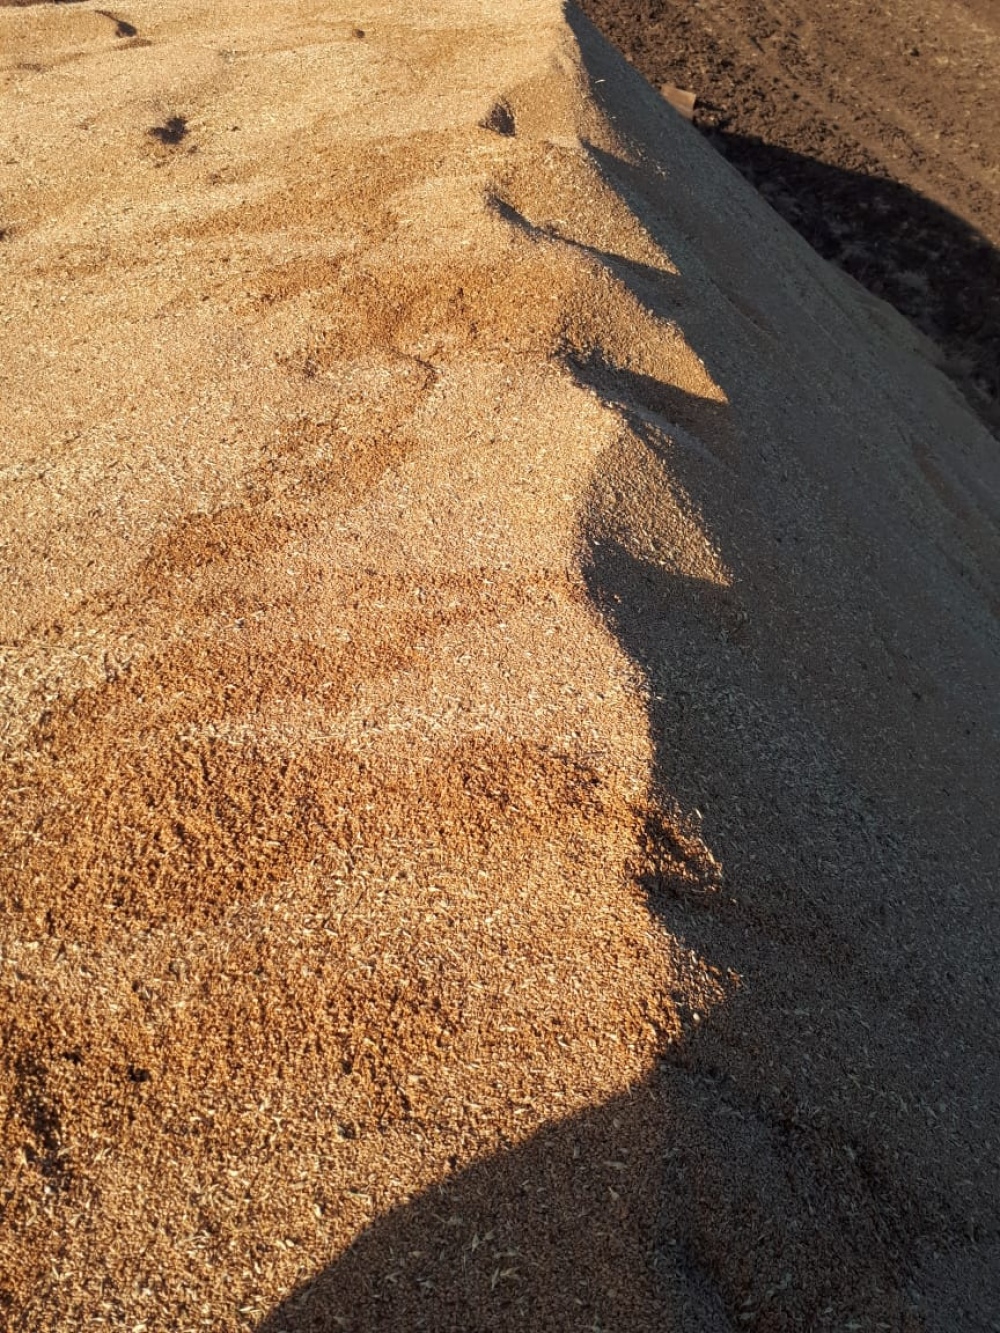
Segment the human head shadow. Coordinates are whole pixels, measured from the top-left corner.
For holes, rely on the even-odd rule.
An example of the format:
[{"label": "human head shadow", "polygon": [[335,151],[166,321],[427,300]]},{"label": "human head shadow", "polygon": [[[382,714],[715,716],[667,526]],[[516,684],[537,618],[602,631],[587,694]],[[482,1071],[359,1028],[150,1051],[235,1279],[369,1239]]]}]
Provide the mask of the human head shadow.
[{"label": "human head shadow", "polygon": [[[775,734],[769,715],[753,699],[753,670],[733,593],[643,558],[602,528],[602,498],[597,495],[584,572],[592,602],[647,681],[656,796],[645,829],[648,868],[641,876],[651,910],[678,941],[747,983],[710,1014],[683,1013],[685,1038],[664,1050],[647,1079],[608,1103],[544,1127],[534,1136],[452,1175],[370,1225],[329,1267],[295,1291],[260,1325],[259,1333],[317,1333],[321,1330],[563,1330],[593,1328],[706,1333],[810,1327],[860,1318],[906,1327],[906,1245],[921,1221],[919,1208],[885,1158],[872,1118],[884,1078],[891,1079],[893,1026],[902,1021],[875,960],[881,940],[868,938],[875,904],[857,902],[874,853],[850,804],[830,812],[832,757],[815,755],[816,737],[807,725]],[[655,457],[672,456],[672,417],[697,418],[700,399],[646,376],[617,375],[613,366],[593,357],[567,369],[617,408],[634,437]],[[699,886],[662,870],[677,809],[701,817],[709,844],[733,849],[722,884]],[[808,824],[811,844],[829,864],[819,892],[813,866],[805,889],[798,881],[802,850],[794,824]],[[832,1002],[842,1009],[837,1030],[818,1035],[812,1015]],[[797,811],[803,765],[812,769],[816,789]],[[713,403],[702,427],[718,426],[723,407]]]},{"label": "human head shadow", "polygon": [[[747,700],[747,661],[737,636],[719,642],[729,611],[726,593],[637,558],[622,543],[593,535],[586,575],[595,602],[650,684],[650,725],[657,752],[655,780],[665,805],[713,808],[716,785],[732,784],[742,804],[748,850],[741,872],[705,889],[656,868],[655,849],[670,837],[671,821],[652,811],[645,830],[653,855],[643,880],[651,908],[677,938],[724,967],[742,970],[750,986],[708,1015],[685,1013],[685,1038],[667,1049],[644,1082],[599,1107],[546,1126],[529,1139],[452,1175],[369,1226],[328,1268],[291,1294],[260,1327],[259,1333],[453,1331],[615,1329],[704,1333],[838,1326],[855,1318],[906,1328],[906,1244],[920,1218],[880,1154],[879,1130],[870,1123],[884,1036],[879,1023],[893,1023],[870,946],[853,929],[863,849],[835,850],[844,825],[830,821],[831,897],[803,891],[794,880],[797,853],[775,811],[788,789],[786,765],[809,761],[793,744],[780,754]],[[844,1010],[839,1032],[818,1040],[809,1013],[832,1001]],[[656,444],[657,432],[639,413],[630,424]]]},{"label": "human head shadow", "polygon": [[[373,1223],[324,1270],[289,1295],[260,1325],[257,1333],[383,1333],[594,1329],[702,1333],[841,1327],[852,1321],[913,1329],[910,1255],[914,1239],[936,1223],[884,1143],[890,1094],[907,1083],[898,1048],[901,1030],[912,1028],[912,990],[889,981],[879,895],[871,886],[892,848],[880,848],[807,722],[776,734],[766,709],[754,700],[753,668],[730,591],[682,576],[640,557],[598,527],[589,534],[585,574],[593,602],[647,682],[657,801],[646,824],[648,867],[642,878],[651,910],[677,940],[746,982],[709,1015],[684,1013],[685,1038],[664,1050],[646,1080],[603,1105],[547,1125],[534,1135],[450,1176]],[[663,811],[697,811],[711,846],[725,848],[722,884],[702,887],[658,870],[657,852],[672,835]],[[667,432],[649,408],[649,385],[621,382],[615,392],[631,429],[652,450],[669,449]],[[926,1165],[933,1144],[915,1143],[915,1163]],[[837,1023],[816,1024],[815,1015],[834,1007]],[[801,864],[806,844],[825,868]],[[796,824],[809,824],[809,839],[796,837]],[[802,766],[812,771],[803,800]]]},{"label": "human head shadow", "polygon": [[[411,1333],[411,1329],[443,1333],[566,1333],[578,1329],[633,1330],[637,1333],[730,1333],[743,1328],[821,1327],[826,1309],[842,1317],[879,1315],[899,1323],[899,1297],[892,1291],[896,1263],[878,1229],[857,1208],[857,1182],[848,1159],[830,1163],[795,1128],[747,1116],[723,1078],[674,1060],[655,1072],[646,1082],[600,1107],[547,1126],[530,1139],[446,1179],[374,1223],[326,1270],[296,1290],[267,1317],[257,1333]],[[795,1283],[820,1269],[833,1277],[796,1290]]]}]

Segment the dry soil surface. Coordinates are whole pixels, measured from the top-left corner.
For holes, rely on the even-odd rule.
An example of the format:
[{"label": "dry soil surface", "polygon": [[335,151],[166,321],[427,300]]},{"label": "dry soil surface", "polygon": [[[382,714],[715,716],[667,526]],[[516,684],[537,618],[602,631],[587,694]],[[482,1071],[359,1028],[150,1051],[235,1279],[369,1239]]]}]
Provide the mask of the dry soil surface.
[{"label": "dry soil surface", "polygon": [[1000,7],[996,0],[897,0],[891,5],[862,0],[583,0],[584,10],[658,88],[667,82],[698,94],[694,120],[710,140],[814,247],[907,316],[940,344],[947,368],[996,434],[1000,422]]},{"label": "dry soil surface", "polygon": [[0,1319],[8,1329],[250,1330],[985,1330],[1000,1307],[1000,1119],[996,809],[1000,467],[995,446],[910,325],[825,264],[578,14],[548,0],[368,4],[137,2],[119,13],[80,4],[2,7],[3,145],[0,578],[2,789]]}]

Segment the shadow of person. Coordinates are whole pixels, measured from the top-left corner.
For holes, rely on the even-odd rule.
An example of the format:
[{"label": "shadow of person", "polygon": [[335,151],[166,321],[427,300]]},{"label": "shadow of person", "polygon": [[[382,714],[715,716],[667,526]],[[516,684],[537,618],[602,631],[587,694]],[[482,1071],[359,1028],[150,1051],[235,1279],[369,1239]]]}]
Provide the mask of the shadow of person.
[{"label": "shadow of person", "polygon": [[663,1251],[659,1180],[663,1165],[666,1101],[650,1083],[596,1110],[546,1128],[521,1147],[477,1165],[437,1185],[410,1204],[377,1221],[326,1272],[289,1298],[264,1324],[260,1333],[318,1330],[484,1330],[664,1327],[665,1312],[686,1312],[685,1328],[726,1328],[714,1294],[693,1272],[683,1293],[669,1290],[677,1266]]},{"label": "shadow of person", "polygon": [[[586,522],[584,574],[591,602],[643,678],[653,759],[652,802],[636,867],[652,915],[672,938],[732,981],[727,1000],[706,1014],[683,1012],[684,1037],[663,1049],[646,1079],[604,1104],[547,1125],[533,1136],[453,1174],[380,1218],[269,1314],[257,1333],[318,1333],[322,1330],[700,1330],[922,1329],[925,1283],[951,1257],[968,1278],[969,1310],[956,1280],[929,1298],[965,1328],[992,1302],[990,1202],[997,1164],[984,1148],[997,1101],[994,1075],[961,1034],[996,1030],[988,974],[997,943],[994,922],[959,912],[950,874],[972,883],[989,852],[981,825],[958,823],[925,779],[896,810],[887,795],[914,766],[914,708],[921,704],[920,763],[962,792],[963,812],[984,804],[990,765],[969,766],[949,691],[948,653],[921,637],[927,623],[971,662],[978,589],[926,588],[911,576],[946,548],[940,520],[921,535],[869,519],[859,469],[876,495],[893,496],[898,431],[864,453],[849,421],[828,413],[829,438],[815,439],[806,412],[787,457],[773,447],[756,402],[782,404],[837,354],[803,347],[798,366],[771,356],[767,340],[798,312],[781,293],[763,313],[740,294],[738,266],[753,270],[754,255],[739,256],[706,313],[689,308],[685,330],[738,415],[647,374],[616,366],[598,350],[565,369],[622,415],[631,454],[597,471]],[[732,575],[727,585],[691,577],[644,548],[619,520],[617,487],[652,470],[697,513]],[[723,869],[718,883],[699,884],[670,872],[677,813],[697,822]],[[682,283],[591,249],[659,317],[686,299]],[[569,10],[594,88],[636,80]],[[759,341],[732,345],[701,335],[746,308]],[[588,146],[598,169],[633,193],[650,187],[630,165]],[[669,242],[670,182],[643,215],[655,240]],[[836,370],[847,391],[883,402],[846,357]],[[836,469],[847,456],[856,513],[840,510]],[[909,667],[883,672],[880,653],[894,664],[918,662],[939,702],[920,694]],[[872,569],[897,566],[911,575],[890,599]],[[757,381],[736,361],[755,345]],[[864,719],[849,739],[851,711]]]},{"label": "shadow of person", "polygon": [[[907,1288],[912,1237],[939,1221],[908,1182],[899,1147],[909,1133],[913,1164],[926,1166],[934,1146],[898,1105],[908,1088],[912,991],[890,986],[876,898],[859,901],[878,852],[855,828],[857,809],[836,807],[836,775],[808,728],[775,731],[767,709],[754,704],[752,673],[727,592],[667,573],[604,534],[591,537],[586,572],[591,597],[650,685],[649,724],[656,747],[655,783],[665,808],[700,803],[741,811],[742,864],[719,888],[707,890],[669,873],[672,820],[649,813],[643,885],[652,911],[677,939],[748,982],[708,1015],[686,1013],[684,1039],[666,1048],[647,1079],[605,1104],[548,1125],[528,1140],[455,1173],[373,1223],[323,1271],[290,1294],[260,1325],[257,1333],[325,1333],[329,1330],[617,1330],[723,1333],[851,1326],[919,1328]],[[645,385],[631,428],[654,449]],[[801,864],[807,844],[824,870]],[[809,844],[794,837],[798,822],[809,825]]]},{"label": "shadow of person", "polygon": [[[605,533],[597,521],[584,570],[593,602],[647,680],[658,803],[647,818],[642,878],[651,911],[677,939],[728,973],[750,979],[713,1012],[684,1014],[686,1036],[664,1050],[647,1079],[602,1105],[548,1125],[530,1139],[453,1174],[371,1224],[329,1267],[288,1296],[259,1327],[258,1333],[318,1333],[329,1330],[679,1330],[689,1333],[839,1327],[855,1319],[908,1328],[907,1243],[925,1219],[885,1153],[893,1093],[907,1081],[893,1046],[907,1020],[886,985],[882,941],[859,923],[877,907],[858,903],[858,890],[871,868],[871,844],[844,835],[857,811],[833,807],[832,758],[816,756],[816,736],[806,727],[775,730],[769,710],[754,704],[752,673],[728,591],[672,574]],[[704,886],[670,873],[673,821],[662,812],[714,803],[741,811],[742,862],[736,881]],[[641,378],[629,423],[634,437],[654,455],[662,446],[650,404],[696,412],[665,385],[659,395]],[[825,863],[825,874],[801,864],[806,845]],[[588,364],[585,382],[603,381],[610,369]],[[631,383],[621,381],[619,406],[625,412]],[[809,825],[808,840],[795,838],[799,822]]]},{"label": "shadow of person", "polygon": [[456,1174],[374,1223],[326,1270],[291,1294],[261,1325],[258,1333],[298,1333],[508,1330],[681,1330],[685,1333],[729,1333],[736,1328],[824,1327],[829,1315],[877,1317],[901,1328],[896,1254],[859,1200],[846,1159],[832,1168],[803,1136],[753,1115],[693,1061],[672,1060],[644,1083],[595,1110],[546,1127],[527,1143]]}]

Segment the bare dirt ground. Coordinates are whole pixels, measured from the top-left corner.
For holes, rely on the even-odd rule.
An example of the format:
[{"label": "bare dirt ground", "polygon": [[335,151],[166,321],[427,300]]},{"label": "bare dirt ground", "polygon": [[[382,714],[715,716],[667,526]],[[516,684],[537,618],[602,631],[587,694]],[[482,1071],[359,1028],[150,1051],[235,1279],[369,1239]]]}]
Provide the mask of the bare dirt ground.
[{"label": "bare dirt ground", "polygon": [[656,87],[668,82],[697,92],[695,122],[708,138],[815,248],[911,319],[943,347],[948,368],[995,431],[1000,423],[1000,7],[994,0],[903,0],[890,6],[865,0],[826,4],[785,0],[584,0],[583,9]]},{"label": "bare dirt ground", "polygon": [[0,1325],[21,1333],[103,1328],[161,1333],[496,1331],[988,1333],[1000,1308],[1000,1121],[996,789],[1000,758],[1000,457],[921,333],[813,252],[580,15],[552,1],[399,0],[357,8],[318,0],[137,0],[119,12],[78,5],[1,6],[0,311]]}]

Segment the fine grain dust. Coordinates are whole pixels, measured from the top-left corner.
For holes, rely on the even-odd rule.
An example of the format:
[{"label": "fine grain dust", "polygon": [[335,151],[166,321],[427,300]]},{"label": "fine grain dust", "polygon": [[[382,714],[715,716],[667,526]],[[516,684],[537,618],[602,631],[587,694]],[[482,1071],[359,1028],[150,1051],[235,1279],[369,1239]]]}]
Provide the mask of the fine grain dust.
[{"label": "fine grain dust", "polygon": [[992,899],[998,477],[994,445],[931,366],[919,337],[827,270],[576,15],[544,0],[504,7],[200,6],[172,1],[112,15],[83,6],[3,6],[3,75],[12,98],[5,128],[2,527],[2,997],[0,1320],[13,1329],[301,1330],[981,1328],[996,1291],[997,1110]]}]

